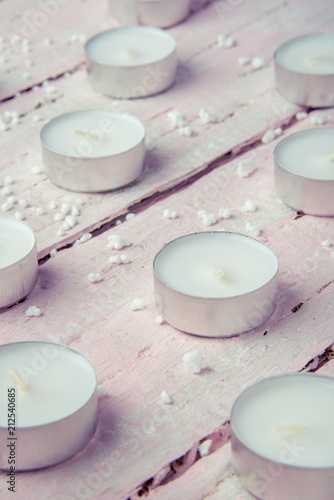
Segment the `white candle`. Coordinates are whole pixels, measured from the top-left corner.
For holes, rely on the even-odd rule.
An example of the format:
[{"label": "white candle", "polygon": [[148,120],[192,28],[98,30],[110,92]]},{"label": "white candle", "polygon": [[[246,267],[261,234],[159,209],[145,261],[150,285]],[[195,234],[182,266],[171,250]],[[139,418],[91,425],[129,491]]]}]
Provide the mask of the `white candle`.
[{"label": "white candle", "polygon": [[9,306],[25,297],[30,293],[36,282],[38,277],[38,268],[36,244],[36,239],[33,230],[26,223],[11,217],[0,215],[0,308]]},{"label": "white candle", "polygon": [[81,110],[58,116],[45,125],[41,132],[42,147],[44,162],[50,179],[57,184],[68,189],[80,191],[103,191],[120,187],[133,181],[141,174],[144,166],[145,146],[145,129],[142,123],[132,115],[106,110]]},{"label": "white candle", "polygon": [[279,143],[274,152],[275,164],[276,189],[280,197],[291,207],[315,215],[334,215],[334,199],[333,195],[334,177],[334,128],[324,128],[320,129],[312,129],[293,134],[284,139]]},{"label": "white candle", "polygon": [[188,16],[190,8],[190,0],[109,0],[110,12],[113,17],[122,25],[141,24],[163,28],[169,27],[184,20]]},{"label": "white candle", "polygon": [[175,240],[163,249],[156,260],[155,269],[161,280],[169,286],[182,293],[198,297],[223,298],[237,296],[251,292],[266,284],[277,273],[277,262],[270,249],[253,239],[237,234],[213,232],[207,233],[199,233]]},{"label": "white candle", "polygon": [[[247,489],[262,499],[276,498],[273,494],[280,492],[280,497],[288,500],[297,498],[296,487],[298,488],[298,498],[328,500],[332,496],[323,496],[322,487],[315,493],[317,487],[322,484],[328,492],[334,481],[334,436],[332,430],[334,415],[334,378],[315,375],[289,374],[265,379],[245,390],[236,401],[233,407],[231,419],[232,433],[232,460]],[[313,471],[304,471],[305,477],[302,481],[303,468],[313,469]],[[326,474],[323,478],[321,469],[327,469]],[[277,466],[270,465],[267,461],[276,462]]]},{"label": "white candle", "polygon": [[122,98],[131,98],[147,96],[160,92],[171,86],[175,78],[177,64],[176,49],[176,41],[171,35],[161,29],[150,27],[137,26],[110,30],[93,37],[87,42],[85,48],[87,63],[88,76],[92,86],[97,90],[107,95]]},{"label": "white candle", "polygon": [[[97,416],[96,403],[96,373],[89,360],[76,351],[61,345],[41,342],[23,342],[0,346],[0,410],[0,468],[8,468],[6,449],[6,441],[8,436],[7,388],[16,388],[15,405],[15,435],[17,439],[17,469],[30,469],[49,466],[69,458],[87,443],[95,429]],[[31,449],[35,449],[35,453],[31,454]]]},{"label": "white candle", "polygon": [[334,74],[334,33],[327,33],[323,34],[313,34],[300,37],[293,39],[281,46],[277,53],[277,61],[285,67],[293,71],[319,75]]},{"label": "white candle", "polygon": [[277,87],[281,94],[289,100],[298,104],[314,107],[324,107],[334,105],[334,94],[333,90],[334,76],[334,33],[322,33],[306,35],[290,40],[279,47],[275,54],[275,59],[276,81]]},{"label": "white candle", "polygon": [[276,304],[276,278],[278,270],[278,261],[276,256],[268,247],[253,239],[236,233],[218,232],[206,232],[193,234],[176,239],[165,246],[156,256],[154,262],[156,301],[159,313],[173,326],[189,333],[208,336],[228,336],[248,330],[264,322],[274,311]]}]

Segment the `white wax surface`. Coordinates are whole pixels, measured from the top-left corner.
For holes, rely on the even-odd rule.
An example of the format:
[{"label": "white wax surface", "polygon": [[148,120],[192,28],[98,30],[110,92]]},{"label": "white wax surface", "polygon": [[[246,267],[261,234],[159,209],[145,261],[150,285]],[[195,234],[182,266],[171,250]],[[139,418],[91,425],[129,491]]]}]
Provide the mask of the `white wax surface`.
[{"label": "white wax surface", "polygon": [[88,402],[95,390],[96,384],[96,377],[94,369],[85,357],[69,349],[54,344],[35,342],[11,344],[0,347],[0,426],[7,427],[7,389],[17,386],[8,371],[13,370],[21,376],[31,388],[27,393],[16,387],[16,417],[18,427],[35,426],[53,422],[71,415]]},{"label": "white wax surface", "polygon": [[[158,255],[155,262],[155,272],[162,281],[170,287],[178,291],[189,295],[201,297],[232,297],[250,292],[264,285],[274,277],[278,268],[277,258],[269,248],[254,239],[237,234],[221,232],[215,233],[208,232],[190,235],[176,240],[167,245]],[[220,270],[224,272],[224,277],[219,277],[215,271]]]},{"label": "white wax surface", "polygon": [[176,49],[176,42],[174,38],[163,30],[157,28],[140,26],[134,26],[109,30],[98,35],[88,41],[85,48],[88,58],[101,64],[125,67],[132,67],[150,64],[158,62],[171,54]]},{"label": "white wax surface", "polygon": [[322,129],[312,129],[290,135],[279,144],[275,151],[275,155],[278,162],[286,169],[299,175],[313,179],[330,180],[334,180],[334,128],[324,128]]},{"label": "white wax surface", "polygon": [[[248,392],[244,393],[236,403],[232,414],[232,427],[239,440],[251,450],[269,459],[280,462],[297,466],[320,467],[334,467],[334,435],[333,431],[334,413],[334,380],[316,376],[292,376],[284,378],[274,378],[268,383],[258,385]],[[307,432],[272,432],[276,429],[283,426],[301,426],[307,429]],[[295,455],[290,451],[289,444],[295,451]]]},{"label": "white wax surface", "polygon": [[279,48],[276,54],[277,62],[288,69],[303,73],[325,75],[334,74],[334,33],[326,33],[322,34],[315,34],[299,37],[284,44]]},{"label": "white wax surface", "polygon": [[145,135],[145,129],[141,122],[133,116],[124,113],[102,110],[85,110],[83,111],[77,111],[61,115],[52,120],[43,127],[41,134],[42,141],[50,149],[64,155],[79,158],[94,158],[110,156],[119,154],[133,148],[141,142]]},{"label": "white wax surface", "polygon": [[5,268],[19,261],[29,254],[33,248],[35,243],[35,238],[32,229],[27,225],[16,219],[6,216],[0,215],[0,269]]}]

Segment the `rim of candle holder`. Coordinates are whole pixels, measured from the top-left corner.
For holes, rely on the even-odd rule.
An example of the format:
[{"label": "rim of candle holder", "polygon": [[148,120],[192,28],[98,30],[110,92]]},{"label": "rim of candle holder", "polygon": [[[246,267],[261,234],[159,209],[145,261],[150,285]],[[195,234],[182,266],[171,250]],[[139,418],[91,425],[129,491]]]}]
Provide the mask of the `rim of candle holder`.
[{"label": "rim of candle holder", "polygon": [[286,48],[291,43],[298,39],[307,38],[314,36],[334,36],[334,33],[327,32],[325,33],[313,33],[307,34],[293,38],[285,42],[277,48],[274,54],[275,70],[275,78],[276,88],[282,97],[295,104],[307,107],[314,108],[321,107],[325,108],[334,106],[334,69],[333,73],[319,74],[310,73],[306,71],[290,69],[279,62],[280,52]]},{"label": "rim of candle holder", "polygon": [[[146,148],[145,144],[146,134],[146,130],[144,124],[136,117],[130,114],[112,110],[90,109],[88,110],[79,110],[65,113],[54,118],[44,125],[40,132],[40,136],[43,160],[48,178],[56,185],[67,190],[77,192],[98,192],[100,193],[118,189],[127,186],[136,180],[142,175],[145,165]],[[48,146],[44,138],[45,133],[48,127],[52,126],[57,120],[62,119],[66,116],[80,113],[87,115],[88,112],[93,114],[101,112],[120,117],[124,116],[133,121],[141,129],[140,138],[134,146],[122,152],[108,154],[101,156],[76,156],[59,152],[55,148]],[[121,173],[121,181],[115,182],[114,178],[115,172]],[[80,164],[72,166],[77,162]]]},{"label": "rim of candle holder", "polygon": [[[90,442],[96,431],[98,423],[98,404],[97,381],[97,374],[94,366],[87,356],[69,346],[62,344],[36,340],[38,341],[21,341],[4,344],[0,346],[0,350],[12,345],[36,345],[47,346],[62,350],[66,350],[82,357],[91,368],[91,372],[94,377],[94,388],[86,399],[86,402],[73,412],[61,418],[40,424],[25,426],[18,426],[16,432],[19,437],[18,441],[21,448],[16,461],[16,467],[17,471],[25,471],[43,469],[62,463],[69,459],[84,448]],[[25,446],[29,450],[35,449],[37,441],[41,441],[44,447],[44,455],[38,457],[38,460],[31,466],[31,452],[23,458],[23,464],[20,465],[20,460]],[[57,451],[50,450],[51,446],[45,444],[45,440],[51,435],[57,435]],[[78,431],[78,417],[83,426],[79,431],[70,444],[70,447],[65,454],[64,450],[73,436],[75,431]],[[8,432],[8,425],[6,426],[0,426],[0,438],[6,439]],[[0,464],[0,470],[9,470],[5,461],[3,466]],[[50,443],[54,443],[54,439],[51,436]]]},{"label": "rim of candle holder", "polygon": [[[270,385],[271,381],[281,379],[294,377],[295,378],[307,377],[324,379],[334,383],[333,377],[321,374],[301,372],[303,373],[288,373],[275,375],[266,377],[255,382],[242,391],[237,397],[232,406],[230,419],[231,429],[231,449],[232,456],[231,463],[239,480],[247,491],[260,500],[271,500],[276,497],[278,492],[280,496],[286,500],[296,500],[295,492],[300,490],[303,486],[303,494],[302,498],[306,500],[315,500],[314,492],[318,493],[316,496],[317,500],[328,500],[328,493],[323,494],[319,494],[318,486],[325,481],[328,487],[332,492],[332,487],[334,476],[334,459],[333,465],[327,466],[308,466],[284,463],[277,460],[266,457],[265,455],[251,449],[241,438],[235,428],[234,417],[238,405],[241,399],[253,391],[260,385]],[[259,490],[259,485],[263,484],[263,480],[262,472],[267,470],[273,471],[270,476],[272,480],[265,483],[265,490]],[[274,467],[280,466],[280,473],[275,472]],[[284,491],[281,489],[284,484]],[[311,495],[307,497],[307,493]]]},{"label": "rim of candle holder", "polygon": [[[36,235],[32,227],[26,222],[5,214],[0,214],[0,221],[2,217],[14,221],[18,224],[22,224],[26,226],[32,236],[32,248],[23,257],[7,266],[0,268],[0,274],[1,278],[0,283],[0,313],[6,311],[8,307],[9,307],[26,298],[32,291],[38,280],[38,267],[37,244],[37,240]],[[11,290],[10,298],[8,298],[8,290]]]},{"label": "rim of candle holder", "polygon": [[279,152],[286,142],[290,141],[293,137],[301,135],[306,135],[312,132],[312,134],[321,134],[325,130],[331,130],[334,138],[334,127],[327,127],[323,128],[314,128],[301,131],[291,134],[280,141],[276,146],[274,150],[274,168],[275,186],[277,194],[286,205],[295,210],[313,216],[334,217],[334,179],[318,179],[305,176],[299,173],[294,172],[283,164],[278,158]]},{"label": "rim of candle holder", "polygon": [[[178,62],[177,59],[177,42],[174,36],[162,29],[157,27],[141,25],[127,26],[106,30],[94,36],[87,41],[84,47],[88,79],[93,89],[107,96],[122,99],[133,99],[151,96],[157,94],[166,90],[172,86],[175,80]],[[105,34],[120,31],[150,31],[169,39],[173,45],[166,55],[156,58],[152,61],[144,63],[134,64],[128,66],[120,64],[100,62],[93,58],[88,53],[89,47],[96,39]],[[146,84],[146,78],[155,72],[160,73],[166,73],[165,77],[156,78],[153,87]]]},{"label": "rim of candle holder", "polygon": [[[156,307],[159,313],[170,326],[184,333],[202,337],[215,338],[231,337],[248,332],[261,325],[274,314],[277,304],[277,298],[279,263],[277,255],[270,247],[258,240],[242,233],[223,231],[203,231],[180,236],[169,242],[160,249],[155,256],[153,262],[154,287]],[[159,277],[156,271],[156,262],[162,252],[170,245],[178,240],[202,234],[212,234],[231,235],[250,240],[263,247],[274,258],[276,269],[272,277],[265,283],[256,289],[238,295],[223,297],[198,296],[178,291]]]},{"label": "rim of candle holder", "polygon": [[[150,0],[135,0],[135,6],[137,10],[137,19],[141,24],[154,26],[160,28],[169,28],[186,20],[190,13],[191,0],[161,0],[154,2]],[[140,11],[141,6],[143,6],[154,11],[150,13]],[[172,12],[171,3],[178,8],[178,12]],[[168,9],[168,19],[166,16],[166,6]],[[156,14],[159,18],[154,18]]]}]

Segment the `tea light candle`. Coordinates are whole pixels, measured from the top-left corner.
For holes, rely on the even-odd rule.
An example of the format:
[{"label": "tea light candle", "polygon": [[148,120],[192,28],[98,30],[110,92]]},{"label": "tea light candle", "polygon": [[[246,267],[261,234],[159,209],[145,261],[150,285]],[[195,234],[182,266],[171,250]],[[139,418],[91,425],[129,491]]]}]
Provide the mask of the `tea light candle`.
[{"label": "tea light candle", "polygon": [[46,124],[41,131],[41,139],[43,159],[48,177],[57,185],[69,190],[85,192],[100,192],[118,188],[130,183],[139,177],[144,170],[145,146],[145,129],[142,123],[132,115],[108,110],[82,110],[68,113],[58,116]]},{"label": "tea light candle", "polygon": [[323,128],[321,129],[311,129],[293,134],[282,140],[275,149],[274,154],[276,192],[288,206],[311,215],[334,216],[334,128]]},{"label": "tea light candle", "polygon": [[156,94],[170,87],[175,79],[177,67],[176,41],[174,37],[159,28],[139,26],[134,26],[109,30],[99,34],[89,40],[85,46],[88,76],[90,83],[94,89],[106,95],[118,98],[136,98]]},{"label": "tea light candle", "polygon": [[231,417],[232,439],[232,463],[242,483],[253,495],[262,500],[269,500],[280,498],[287,500],[301,499],[306,500],[329,500],[333,495],[334,473],[334,436],[332,430],[334,415],[334,378],[311,374],[286,374],[264,379],[245,390],[234,403]]},{"label": "tea light candle", "polygon": [[[8,443],[12,441],[15,451],[15,470],[28,470],[47,467],[64,461],[79,451],[88,443],[95,431],[97,423],[97,380],[94,368],[86,357],[71,348],[46,342],[20,342],[0,346],[0,469],[9,469],[9,452]],[[13,394],[15,388],[15,401],[9,400],[9,394]],[[9,429],[8,415],[11,415],[11,424]],[[14,408],[9,412],[7,408]]]},{"label": "tea light candle", "polygon": [[163,28],[172,26],[184,20],[189,15],[190,7],[190,0],[109,0],[110,12],[117,21],[122,25],[126,25],[141,24]]},{"label": "tea light candle", "polygon": [[323,33],[317,34],[306,35],[290,40],[279,47],[275,54],[275,63],[276,85],[279,92],[288,100],[297,104],[312,107],[325,107],[334,105],[334,33]]},{"label": "tea light candle", "polygon": [[276,306],[278,259],[272,250],[257,240],[237,233],[219,232],[206,232],[187,235],[172,241],[160,250],[154,260],[154,275],[155,297],[158,312],[171,325],[184,332],[209,337],[226,337],[247,331],[258,326],[268,319],[274,311]]},{"label": "tea light candle", "polygon": [[38,277],[38,264],[37,257],[36,240],[34,232],[30,226],[23,222],[14,218],[0,214],[0,309],[14,304],[28,295],[36,284]]}]

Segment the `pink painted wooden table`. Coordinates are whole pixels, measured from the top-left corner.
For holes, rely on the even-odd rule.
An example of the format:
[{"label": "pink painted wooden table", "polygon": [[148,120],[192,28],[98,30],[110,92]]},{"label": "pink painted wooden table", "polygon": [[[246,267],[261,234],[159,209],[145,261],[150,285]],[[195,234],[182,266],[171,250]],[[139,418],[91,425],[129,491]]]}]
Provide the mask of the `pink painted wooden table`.
[{"label": "pink painted wooden table", "polygon": [[[334,15],[331,0],[285,2],[277,0],[194,2],[195,11],[187,21],[169,30],[177,38],[180,63],[176,83],[169,91],[153,97],[130,101],[112,100],[93,91],[87,82],[82,44],[87,37],[115,25],[105,1],[77,0],[40,2],[36,0],[4,0],[0,2],[1,45],[1,71],[0,94],[1,134],[0,185],[7,174],[13,177],[13,196],[29,201],[26,209],[15,204],[8,214],[20,211],[37,233],[40,268],[39,282],[29,298],[0,314],[1,343],[24,340],[45,340],[61,342],[86,354],[96,367],[99,383],[105,387],[105,394],[100,396],[98,430],[86,448],[66,463],[44,470],[18,474],[16,496],[7,491],[5,472],[0,474],[0,500],[79,500],[83,499],[122,500],[148,497],[153,500],[249,500],[230,466],[229,419],[232,402],[245,387],[265,376],[286,372],[317,371],[334,375],[331,347],[334,341],[333,294],[334,270],[333,247],[322,247],[323,240],[334,241],[333,219],[298,215],[277,199],[273,182],[273,150],[282,135],[265,145],[261,140],[267,130],[282,127],[284,136],[312,127],[319,116],[324,117],[324,126],[334,126],[334,109],[313,110],[302,121],[295,118],[300,109],[277,95],[273,79],[273,52],[282,42],[300,34],[332,30]],[[280,262],[278,310],[263,326],[233,339],[198,338],[178,332],[166,324],[157,325],[153,291],[152,259],[163,244],[180,235],[203,230],[230,230],[247,234],[246,222],[261,230],[258,239],[268,244],[278,255]],[[49,182],[42,168],[39,131],[46,121],[68,110],[100,108],[129,111],[142,120],[147,128],[148,152],[144,176],[128,188],[105,194],[78,194],[62,190]],[[110,265],[108,257],[117,253],[107,249],[107,237],[118,233],[133,244],[125,250],[131,262],[122,266]],[[77,225],[59,237],[59,223],[54,218],[62,203],[81,206]],[[211,369],[195,376],[185,370],[182,360],[184,353],[198,349],[207,360]],[[196,214],[201,209],[217,214],[221,207],[231,208],[232,217],[207,228]],[[186,138],[173,128],[167,112],[178,108],[194,133]],[[249,178],[239,178],[237,171],[241,159],[253,159],[257,168]],[[238,57],[262,57],[267,64],[256,71],[238,64]],[[217,45],[218,34],[232,35],[236,45],[225,49]],[[213,440],[209,455],[201,458],[197,446],[208,437]],[[42,308],[42,317],[28,318],[24,313],[31,304]],[[197,116],[202,107],[216,117],[215,122],[206,124]],[[257,211],[246,214],[240,210],[247,199],[256,202]],[[144,310],[131,311],[130,304],[135,297],[144,300]],[[86,278],[90,272],[101,273],[103,280],[93,286]],[[73,242],[88,231],[94,235],[87,243],[72,246]],[[174,404],[164,405],[159,395],[165,389],[171,396]],[[162,215],[165,208],[176,210],[179,216],[171,221]],[[17,117],[10,121],[8,111],[17,111]],[[58,249],[58,253],[49,259],[51,249]],[[125,219],[127,213],[135,213],[135,218]]]}]

